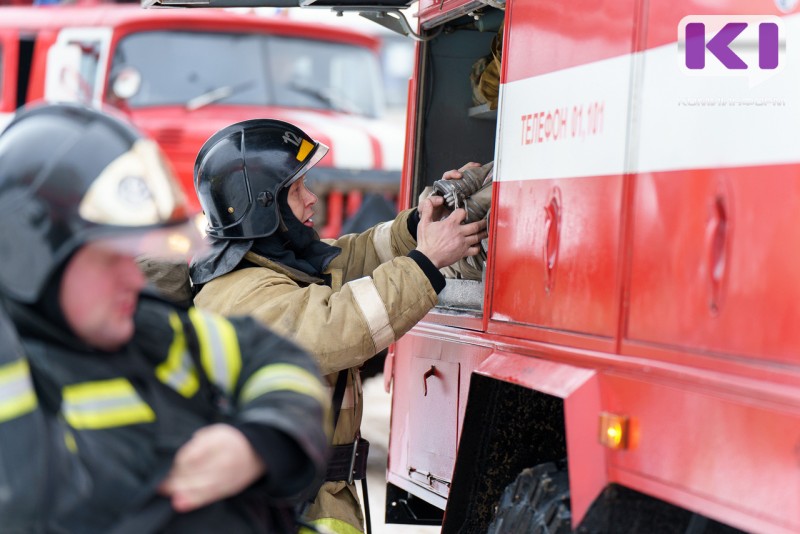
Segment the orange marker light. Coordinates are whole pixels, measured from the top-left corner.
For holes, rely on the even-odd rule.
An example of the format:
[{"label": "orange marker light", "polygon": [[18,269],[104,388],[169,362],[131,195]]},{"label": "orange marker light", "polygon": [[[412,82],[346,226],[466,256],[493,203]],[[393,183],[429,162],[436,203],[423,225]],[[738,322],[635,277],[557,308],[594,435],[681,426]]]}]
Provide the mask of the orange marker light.
[{"label": "orange marker light", "polygon": [[628,448],[629,442],[629,418],[625,416],[603,412],[600,414],[599,427],[599,442],[603,445],[614,450],[623,450]]}]

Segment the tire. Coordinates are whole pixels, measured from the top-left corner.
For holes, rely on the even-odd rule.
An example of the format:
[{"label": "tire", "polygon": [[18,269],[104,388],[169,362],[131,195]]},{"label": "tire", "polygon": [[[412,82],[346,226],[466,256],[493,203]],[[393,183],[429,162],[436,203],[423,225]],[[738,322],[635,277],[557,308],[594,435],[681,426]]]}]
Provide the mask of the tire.
[{"label": "tire", "polygon": [[488,529],[488,534],[562,534],[571,532],[571,517],[568,473],[566,467],[558,467],[553,463],[544,463],[531,468],[524,469],[511,484],[506,487],[499,501],[494,519]]}]

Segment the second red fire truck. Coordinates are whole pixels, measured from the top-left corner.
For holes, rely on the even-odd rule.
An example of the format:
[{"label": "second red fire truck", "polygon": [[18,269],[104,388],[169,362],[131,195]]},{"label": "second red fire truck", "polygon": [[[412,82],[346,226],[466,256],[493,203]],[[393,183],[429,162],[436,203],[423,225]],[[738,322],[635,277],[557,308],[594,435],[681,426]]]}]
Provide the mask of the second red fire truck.
[{"label": "second red fire truck", "polygon": [[0,127],[8,121],[17,107],[34,100],[73,101],[114,108],[160,144],[179,177],[192,208],[199,211],[192,181],[194,160],[201,145],[218,129],[241,120],[267,117],[285,120],[296,124],[331,146],[331,154],[309,178],[323,201],[316,222],[323,237],[339,236],[346,218],[357,213],[365,195],[376,195],[374,202],[383,209],[393,210],[399,185],[403,139],[402,128],[384,120],[384,98],[377,38],[341,27],[224,10],[142,10],[139,6],[79,2],[75,4],[0,7]]}]

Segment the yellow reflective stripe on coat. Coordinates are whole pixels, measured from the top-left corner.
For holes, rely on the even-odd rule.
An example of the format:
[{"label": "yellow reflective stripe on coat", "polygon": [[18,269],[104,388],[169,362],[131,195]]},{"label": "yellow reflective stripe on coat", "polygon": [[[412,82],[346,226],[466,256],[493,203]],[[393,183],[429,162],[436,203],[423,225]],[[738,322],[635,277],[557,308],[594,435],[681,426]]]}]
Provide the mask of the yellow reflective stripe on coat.
[{"label": "yellow reflective stripe on coat", "polygon": [[0,366],[0,423],[22,416],[35,410],[38,404],[31,379],[29,365],[26,359],[17,360]]},{"label": "yellow reflective stripe on coat", "polygon": [[242,365],[240,349],[236,332],[232,324],[223,317],[201,311],[192,307],[189,311],[189,316],[196,330],[199,344],[201,361],[210,380],[222,389],[226,394],[232,394],[238,381]]},{"label": "yellow reflective stripe on coat", "polygon": [[[313,526],[317,528],[320,533],[343,534],[363,534],[363,532],[344,521],[333,518],[322,518],[310,522]],[[313,532],[306,528],[301,528],[298,532],[298,534],[310,534]]]},{"label": "yellow reflective stripe on coat", "polygon": [[70,452],[74,454],[78,454],[78,448],[77,443],[73,434],[69,429],[65,429],[64,438],[65,445]]},{"label": "yellow reflective stripe on coat", "polygon": [[389,346],[395,339],[386,307],[372,278],[364,277],[348,282],[354,299],[366,321],[377,353]]},{"label": "yellow reflective stripe on coat", "polygon": [[328,391],[313,374],[302,368],[291,364],[281,363],[268,365],[255,372],[244,384],[241,393],[241,402],[246,403],[264,394],[277,391],[290,391],[311,397],[328,410],[330,402]]},{"label": "yellow reflective stripe on coat", "polygon": [[80,383],[64,386],[62,390],[62,410],[67,423],[75,429],[101,429],[153,422],[157,418],[151,408],[143,401],[129,381],[124,378],[112,379]]},{"label": "yellow reflective stripe on coat", "polygon": [[167,359],[156,367],[156,375],[160,381],[168,385],[186,398],[191,398],[199,390],[199,382],[197,373],[187,346],[186,340],[181,321],[176,313],[170,313],[169,320],[174,332],[173,340],[170,346]]}]

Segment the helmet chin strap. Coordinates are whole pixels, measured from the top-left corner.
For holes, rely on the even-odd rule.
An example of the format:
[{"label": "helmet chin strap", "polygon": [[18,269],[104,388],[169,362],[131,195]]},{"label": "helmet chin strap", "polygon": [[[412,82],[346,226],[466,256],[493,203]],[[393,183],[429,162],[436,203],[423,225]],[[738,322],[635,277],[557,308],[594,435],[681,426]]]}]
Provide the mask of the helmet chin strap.
[{"label": "helmet chin strap", "polygon": [[253,240],[252,250],[256,253],[279,263],[317,277],[323,277],[323,273],[332,259],[341,253],[341,249],[322,242],[313,228],[306,226],[296,218],[288,203],[288,192],[285,188],[279,192],[278,198],[279,216],[281,229],[269,236]]},{"label": "helmet chin strap", "polygon": [[312,243],[319,240],[317,233],[313,228],[306,227],[294,214],[288,202],[288,188],[283,188],[278,195],[278,205],[279,233],[289,241],[288,247],[297,252],[303,251]]},{"label": "helmet chin strap", "polygon": [[278,211],[278,231],[281,232],[286,232],[288,231],[288,227],[284,221],[283,216],[281,212],[280,208]]}]

